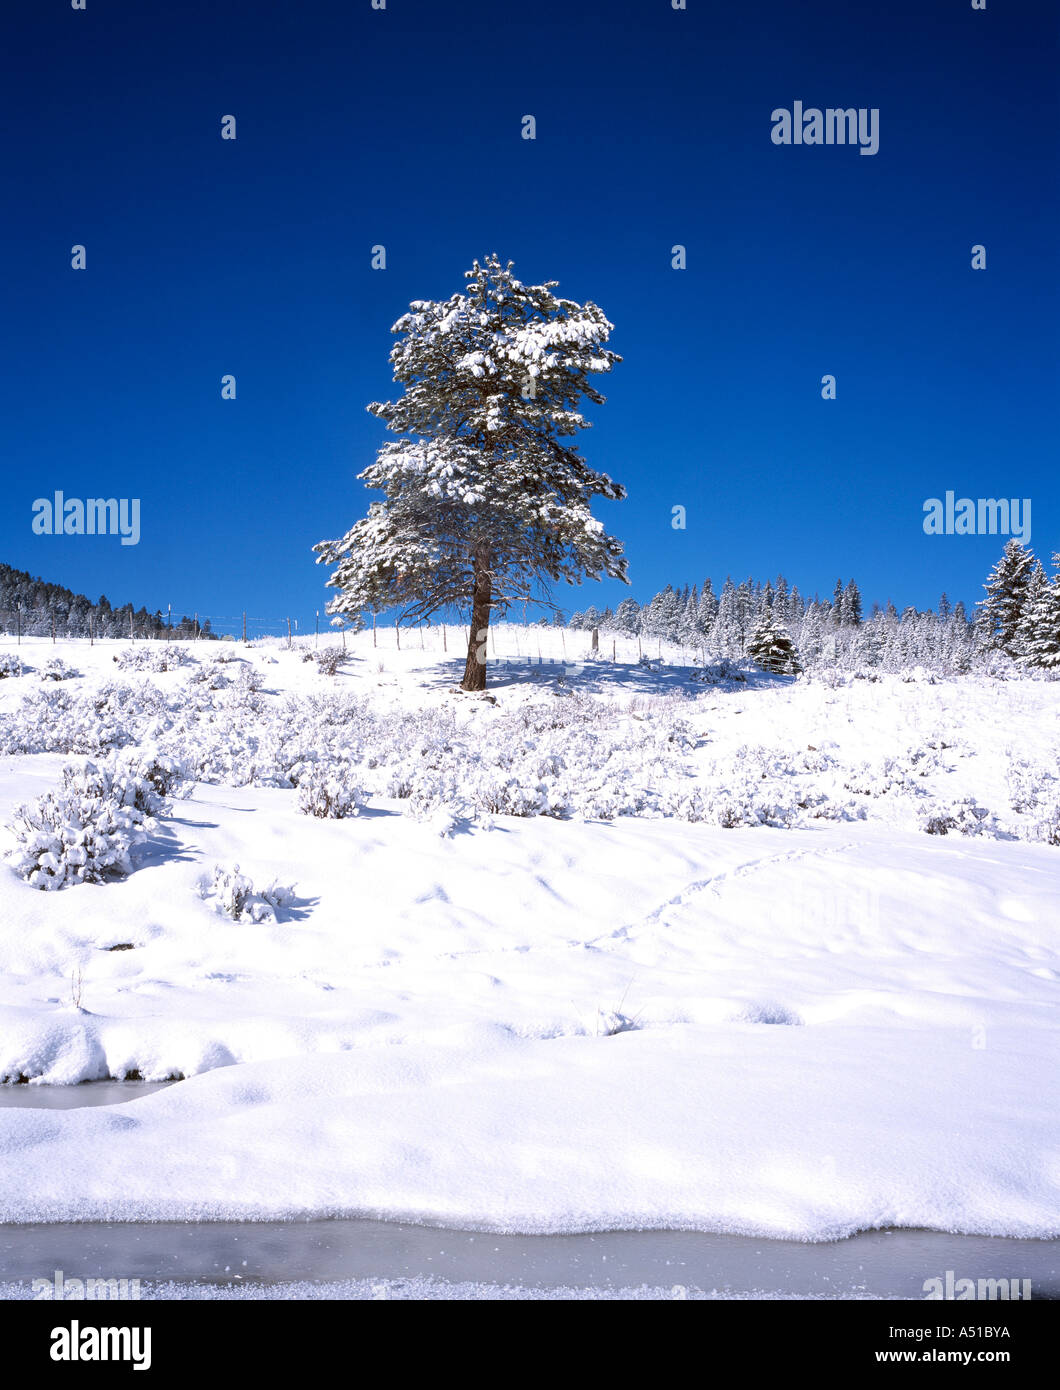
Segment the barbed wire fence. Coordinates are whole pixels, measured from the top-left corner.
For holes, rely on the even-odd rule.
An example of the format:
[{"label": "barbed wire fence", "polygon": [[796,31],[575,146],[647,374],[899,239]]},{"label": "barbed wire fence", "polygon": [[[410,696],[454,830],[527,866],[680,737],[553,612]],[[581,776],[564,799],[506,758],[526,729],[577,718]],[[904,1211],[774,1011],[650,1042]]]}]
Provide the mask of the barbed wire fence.
[{"label": "barbed wire fence", "polygon": [[[167,604],[165,609],[134,611],[127,606],[102,613],[96,608],[72,621],[58,619],[50,610],[23,606],[0,609],[0,634],[19,645],[23,637],[50,638],[53,642],[74,638],[95,641],[240,641],[248,644],[273,637],[288,645],[346,644],[347,633],[370,631],[374,648],[433,651],[464,658],[471,635],[466,622],[377,623],[375,617],[361,628],[349,622],[337,626],[323,608],[315,612],[311,624],[290,615],[267,617],[244,611],[224,616],[191,605]],[[550,661],[555,635],[559,635],[559,659],[565,662],[585,657],[634,663],[650,656],[660,660],[674,644],[664,639],[606,629],[578,629],[530,620],[526,613],[493,621],[488,639],[493,657],[513,655],[512,651],[497,653],[497,627],[510,631],[505,645],[513,645],[517,660]]]},{"label": "barbed wire fence", "polygon": [[[464,661],[471,635],[467,622],[457,619],[403,625],[394,621],[335,624],[324,608],[316,611],[311,622],[291,616],[267,617],[248,612],[225,614],[169,602],[162,610],[132,612],[128,605],[102,613],[95,607],[64,622],[46,609],[25,606],[0,609],[0,642],[19,646],[23,638],[86,639],[90,642],[132,641],[257,642],[272,638],[286,646],[316,649],[323,645],[346,645],[347,635],[359,634],[378,651],[423,651]],[[636,665],[646,659],[706,662],[706,653],[657,637],[605,628],[573,628],[532,620],[524,612],[497,619],[489,626],[489,655],[496,659],[531,664],[579,664],[592,659]],[[502,648],[497,648],[498,630],[503,630]]]}]

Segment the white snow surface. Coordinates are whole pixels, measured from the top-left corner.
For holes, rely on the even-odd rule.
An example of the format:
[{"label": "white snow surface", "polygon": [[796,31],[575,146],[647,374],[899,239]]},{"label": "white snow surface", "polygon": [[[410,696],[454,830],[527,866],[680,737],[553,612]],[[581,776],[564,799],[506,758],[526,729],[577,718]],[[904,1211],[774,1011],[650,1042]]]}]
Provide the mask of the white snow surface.
[{"label": "white snow surface", "polygon": [[[884,1225],[1015,1236],[1060,1235],[1057,1031],[1059,847],[1040,840],[1060,777],[1060,682],[977,678],[817,682],[779,678],[718,687],[692,683],[676,650],[646,669],[622,640],[617,658],[568,670],[535,665],[538,643],[559,660],[559,632],[500,628],[494,704],[450,693],[459,671],[459,634],[404,635],[348,636],[352,660],[331,678],[278,644],[226,648],[265,684],[239,718],[303,725],[297,710],[320,691],[355,695],[388,716],[454,709],[459,738],[487,745],[520,709],[550,710],[575,697],[599,707],[587,735],[598,751],[613,735],[615,776],[635,784],[652,736],[667,733],[638,814],[579,818],[577,747],[566,752],[567,808],[552,815],[490,815],[443,791],[414,813],[369,757],[357,766],[366,796],[360,814],[333,820],[300,813],[298,793],[269,772],[194,783],[133,854],[129,878],[41,893],[0,867],[0,1078],[63,1085],[107,1077],[188,1078],[127,1105],[56,1111],[0,1107],[0,1221],[255,1219],[362,1215],[482,1230],[540,1232],[672,1227],[821,1241]],[[27,674],[0,681],[0,736],[54,652],[83,674],[59,686],[76,699],[118,679],[155,686],[174,707],[221,644],[188,644],[191,667],[120,675],[112,659],[130,643],[22,641]],[[195,886],[216,864],[237,865],[259,888],[274,879],[295,891],[275,921],[233,921]],[[86,755],[53,751],[0,756],[0,824]],[[972,799],[985,811],[968,833],[925,834],[923,809]],[[767,806],[766,824],[717,824],[710,809],[720,798]],[[588,634],[565,632],[570,661],[584,662]],[[557,808],[559,774],[550,764],[543,804]],[[168,714],[136,737],[164,745]],[[410,762],[435,765],[426,746]]]}]

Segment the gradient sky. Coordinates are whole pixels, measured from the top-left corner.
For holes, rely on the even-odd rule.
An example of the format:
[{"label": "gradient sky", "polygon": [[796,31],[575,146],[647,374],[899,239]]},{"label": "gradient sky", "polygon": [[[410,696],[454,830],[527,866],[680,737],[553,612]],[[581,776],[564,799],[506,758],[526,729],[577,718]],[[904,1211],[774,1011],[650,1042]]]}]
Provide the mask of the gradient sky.
[{"label": "gradient sky", "polygon": [[[574,0],[392,0],[379,12],[366,0],[89,1],[83,13],[58,0],[10,0],[0,18],[3,189],[0,366],[4,492],[0,560],[112,602],[309,624],[328,596],[310,546],[349,528],[373,498],[354,478],[388,435],[363,407],[391,395],[389,329],[411,300],[456,293],[473,258],[496,250],[524,281],[558,279],[562,295],[598,302],[617,327],[611,345],[624,356],[581,443],[588,460],[628,486],[629,500],[596,511],[627,546],[634,596],[644,601],[665,584],[784,574],[810,596],[854,575],[867,601],[930,606],[942,590],[973,603],[1004,539],[924,536],[923,500],[944,494],[1031,497],[1035,550],[1060,549],[1057,447],[1059,12],[1051,2],[906,0],[877,5],[821,0],[746,3]],[[54,491],[141,498],[142,541],[32,535],[31,502]],[[770,113],[799,99],[807,105],[880,108],[880,149],[773,146]],[[619,601],[620,584],[571,590],[568,608]],[[221,116],[236,115],[238,140],[220,140]],[[687,245],[688,270],[670,269],[673,244]],[[237,376],[237,401],[221,400],[222,374]],[[69,268],[74,243],[87,246],[87,271]],[[974,243],[987,246],[986,272],[969,268]],[[821,400],[822,374],[837,376],[838,399]],[[369,268],[373,244],[387,246],[388,269]],[[525,113],[537,117],[537,141],[519,137]],[[671,507],[687,507],[687,530],[671,529]]]}]

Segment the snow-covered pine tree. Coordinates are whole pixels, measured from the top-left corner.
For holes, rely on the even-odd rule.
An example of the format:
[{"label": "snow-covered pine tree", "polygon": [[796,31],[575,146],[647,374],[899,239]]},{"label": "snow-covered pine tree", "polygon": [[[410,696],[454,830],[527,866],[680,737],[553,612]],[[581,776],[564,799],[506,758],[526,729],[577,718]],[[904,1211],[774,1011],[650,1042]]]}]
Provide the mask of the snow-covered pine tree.
[{"label": "snow-covered pine tree", "polygon": [[747,655],[764,670],[774,673],[796,673],[800,668],[798,656],[790,636],[774,617],[771,605],[764,605],[747,642]]},{"label": "snow-covered pine tree", "polygon": [[1052,563],[1056,571],[1051,581],[1046,580],[1043,571],[1041,583],[1035,583],[1033,577],[1028,587],[1028,595],[1020,630],[1023,662],[1028,665],[1054,669],[1060,668],[1060,553],[1053,553]]},{"label": "snow-covered pine tree", "polygon": [[798,649],[803,664],[807,666],[816,665],[822,656],[823,648],[822,624],[820,606],[814,602],[807,610],[802,620]]},{"label": "snow-covered pine tree", "polygon": [[832,608],[833,612],[833,620],[836,626],[842,626],[845,620],[844,609],[844,593],[842,579],[837,579],[834,591]]},{"label": "snow-covered pine tree", "polygon": [[858,627],[862,620],[862,601],[859,589],[855,581],[851,579],[847,584],[843,594],[843,603],[842,607],[843,617],[843,623]]},{"label": "snow-covered pine tree", "polygon": [[605,474],[591,470],[568,440],[590,424],[579,411],[582,400],[603,403],[590,377],[610,371],[619,358],[605,347],[613,328],[597,305],[557,298],[554,281],[527,287],[494,254],[465,273],[466,291],[445,301],[414,301],[392,330],[401,337],[389,354],[395,379],[405,389],[398,400],[372,403],[367,408],[402,439],[386,443],[359,479],[386,494],[342,539],[317,544],[318,562],[337,566],[328,583],[340,591],[327,610],[337,614],[398,608],[401,621],[417,621],[450,607],[470,608],[469,643],[461,689],[480,692],[486,686],[485,637],[492,614],[547,596],[547,583],[611,577],[628,582],[621,545],[590,512],[593,497],[622,500],[626,491]]},{"label": "snow-covered pine tree", "polygon": [[1019,631],[1029,582],[1034,562],[1034,555],[1016,539],[1009,539],[1001,556],[984,585],[988,597],[978,603],[984,615],[984,627],[991,637],[994,645],[1013,657],[1018,654],[1020,635]]},{"label": "snow-covered pine tree", "polygon": [[739,631],[739,654],[745,654],[747,639],[754,625],[753,596],[753,581],[750,577],[738,586],[735,591],[735,613]]},{"label": "snow-covered pine tree", "polygon": [[1024,592],[1016,643],[1016,654],[1022,661],[1032,640],[1036,624],[1035,610],[1048,587],[1048,579],[1040,560],[1035,558],[1029,574]]},{"label": "snow-covered pine tree", "polygon": [[641,608],[635,599],[628,597],[619,603],[615,616],[615,626],[620,633],[636,634],[639,629]]},{"label": "snow-covered pine tree", "polygon": [[701,589],[698,609],[697,626],[701,636],[707,636],[710,632],[716,619],[718,610],[718,600],[713,590],[711,580],[708,576]]},{"label": "snow-covered pine tree", "polygon": [[710,634],[710,647],[719,655],[726,658],[734,658],[743,654],[742,630],[737,605],[737,591],[731,576],[728,575],[722,588],[715,621]]},{"label": "snow-covered pine tree", "polygon": [[699,598],[697,589],[694,585],[678,616],[676,636],[679,643],[685,646],[696,646],[700,641],[700,633],[698,627],[698,610]]},{"label": "snow-covered pine tree", "polygon": [[786,578],[782,575],[778,575],[774,588],[774,611],[781,622],[787,624],[790,619],[788,584]]},{"label": "snow-covered pine tree", "polygon": [[675,641],[680,611],[679,597],[671,585],[667,585],[665,589],[656,595],[642,611],[641,629],[644,634]]}]

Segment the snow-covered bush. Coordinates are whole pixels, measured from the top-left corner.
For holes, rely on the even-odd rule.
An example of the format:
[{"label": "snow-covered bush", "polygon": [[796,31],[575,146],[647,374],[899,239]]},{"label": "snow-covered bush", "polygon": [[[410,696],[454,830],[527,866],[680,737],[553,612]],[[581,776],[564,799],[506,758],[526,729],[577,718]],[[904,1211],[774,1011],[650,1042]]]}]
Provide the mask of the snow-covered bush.
[{"label": "snow-covered bush", "polygon": [[366,797],[363,787],[350,781],[350,767],[340,764],[311,764],[298,781],[298,806],[302,813],[320,818],[344,818],[358,815]]},{"label": "snow-covered bush", "polygon": [[717,686],[746,683],[748,671],[747,663],[742,663],[725,658],[698,667],[691,675],[690,680],[708,685]]},{"label": "snow-covered bush", "polygon": [[480,778],[475,788],[475,802],[484,810],[494,815],[507,815],[517,817],[532,817],[549,813],[549,803],[548,790],[542,782],[524,783],[518,778],[500,773],[496,775],[486,774]]},{"label": "snow-covered bush", "polygon": [[20,658],[6,653],[0,655],[0,679],[20,676],[24,669]]},{"label": "snow-covered bush", "polygon": [[1035,823],[1035,838],[1046,844],[1060,847],[1060,799],[1045,808],[1045,815]]},{"label": "snow-covered bush", "polygon": [[321,674],[328,676],[336,676],[340,666],[347,660],[347,655],[343,648],[336,646],[331,646],[312,653]]},{"label": "snow-covered bush", "polygon": [[1006,772],[1006,778],[1011,808],[1021,813],[1033,812],[1048,793],[1050,786],[1056,779],[1042,767],[1023,759],[1011,762]]},{"label": "snow-covered bush", "polygon": [[893,793],[909,793],[918,794],[921,790],[916,783],[917,776],[926,776],[927,768],[917,772],[915,764],[920,759],[887,755],[876,763],[860,762],[844,771],[842,782],[844,788],[858,795],[874,798]]},{"label": "snow-covered bush", "polygon": [[107,684],[91,694],[75,695],[61,686],[47,685],[33,690],[15,711],[0,716],[0,752],[11,754],[52,752],[66,754],[102,755],[116,748],[141,741],[166,722],[167,708],[165,699],[152,687],[137,688],[116,684]]},{"label": "snow-covered bush", "polygon": [[637,1017],[631,1017],[617,1010],[611,1009],[599,1009],[597,1013],[596,1026],[596,1035],[609,1037],[632,1031],[638,1031],[642,1028]]},{"label": "snow-covered bush", "polygon": [[166,809],[160,786],[166,784],[167,772],[153,767],[143,754],[130,759],[113,758],[100,766],[87,762],[83,768],[64,767],[62,788],[45,793],[32,805],[21,805],[8,829],[15,835],[16,847],[8,856],[9,862],[24,879],[37,889],[52,890],[83,882],[102,882],[131,872],[130,850],[153,826],[152,817]]},{"label": "snow-covered bush", "polygon": [[46,661],[40,673],[42,680],[60,681],[76,677],[80,673],[58,657],[52,657]]},{"label": "snow-covered bush", "polygon": [[198,882],[199,895],[205,900],[214,898],[217,911],[237,922],[262,923],[279,921],[278,914],[291,903],[294,897],[294,885],[282,885],[274,880],[264,889],[257,890],[249,877],[241,872],[238,863],[231,866],[215,865],[212,877],[202,876]]},{"label": "snow-covered bush", "polygon": [[243,665],[238,671],[230,683],[224,703],[235,704],[260,708],[260,703],[255,697],[264,688],[265,680],[263,673],[249,666]]},{"label": "snow-covered bush", "polygon": [[981,834],[987,827],[986,823],[991,816],[989,810],[976,802],[974,797],[969,796],[957,800],[948,806],[935,801],[919,812],[920,827],[927,833],[933,835],[945,835],[953,829],[964,835]]},{"label": "snow-covered bush", "polygon": [[127,648],[114,658],[119,669],[162,673],[193,663],[194,659],[184,648],[176,644],[165,644],[160,646],[153,643]]},{"label": "snow-covered bush", "polygon": [[221,662],[215,659],[197,667],[188,678],[190,684],[198,685],[210,690],[221,690],[230,684],[230,678],[222,668],[228,662]]}]

